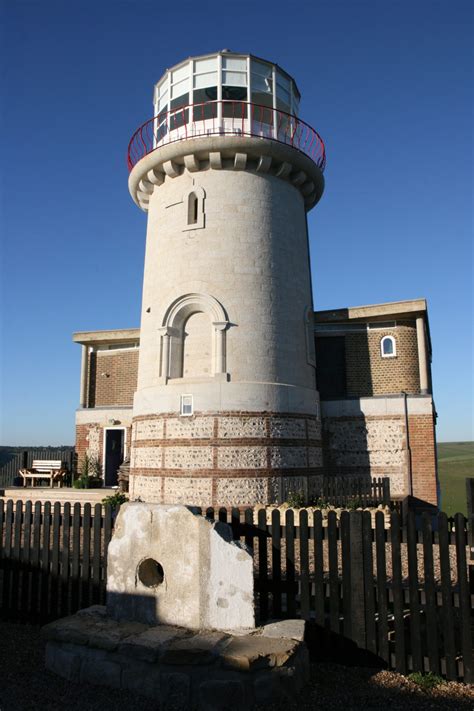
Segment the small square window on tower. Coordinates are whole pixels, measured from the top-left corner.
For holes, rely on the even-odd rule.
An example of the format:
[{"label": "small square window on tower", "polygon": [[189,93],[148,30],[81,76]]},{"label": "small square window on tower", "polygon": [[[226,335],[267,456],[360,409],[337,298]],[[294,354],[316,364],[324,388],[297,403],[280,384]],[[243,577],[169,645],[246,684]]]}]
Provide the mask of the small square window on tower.
[{"label": "small square window on tower", "polygon": [[181,395],[180,400],[180,416],[193,416],[193,395]]}]

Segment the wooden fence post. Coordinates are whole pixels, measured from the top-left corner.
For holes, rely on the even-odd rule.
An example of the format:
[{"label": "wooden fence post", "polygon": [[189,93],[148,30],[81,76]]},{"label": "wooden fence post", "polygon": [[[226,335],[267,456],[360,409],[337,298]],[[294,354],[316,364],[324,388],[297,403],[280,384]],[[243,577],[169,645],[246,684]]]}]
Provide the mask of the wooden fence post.
[{"label": "wooden fence post", "polygon": [[389,506],[390,504],[390,479],[387,477],[383,477],[382,480],[382,502],[384,506]]},{"label": "wooden fence post", "polygon": [[366,604],[364,578],[364,554],[363,517],[361,511],[352,511],[350,514],[350,576],[351,588],[350,592],[351,638],[360,648],[364,649],[366,644]]}]

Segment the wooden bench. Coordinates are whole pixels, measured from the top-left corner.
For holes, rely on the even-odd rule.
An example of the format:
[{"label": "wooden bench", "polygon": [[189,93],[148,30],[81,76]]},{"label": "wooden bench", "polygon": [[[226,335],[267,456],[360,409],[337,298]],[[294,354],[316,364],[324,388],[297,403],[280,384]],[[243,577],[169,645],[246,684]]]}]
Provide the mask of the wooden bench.
[{"label": "wooden bench", "polygon": [[67,472],[67,469],[61,460],[33,460],[31,469],[20,469],[19,473],[23,480],[23,484],[26,488],[29,479],[31,480],[32,486],[35,486],[35,481],[47,479],[50,483],[52,489],[56,480],[61,487],[62,485],[64,476]]}]

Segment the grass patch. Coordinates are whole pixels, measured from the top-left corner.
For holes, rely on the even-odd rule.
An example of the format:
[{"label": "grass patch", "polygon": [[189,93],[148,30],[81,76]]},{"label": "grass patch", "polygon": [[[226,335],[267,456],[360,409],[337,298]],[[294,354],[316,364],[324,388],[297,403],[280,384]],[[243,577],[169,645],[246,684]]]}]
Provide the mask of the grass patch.
[{"label": "grass patch", "polygon": [[446,683],[443,678],[431,672],[424,674],[420,672],[412,672],[408,677],[408,679],[419,686],[425,690],[429,690]]},{"label": "grass patch", "polygon": [[474,442],[449,442],[447,443],[439,443],[437,447],[438,461],[438,468],[441,491],[441,509],[451,516],[459,512],[467,515],[466,492],[465,478],[474,476]]}]

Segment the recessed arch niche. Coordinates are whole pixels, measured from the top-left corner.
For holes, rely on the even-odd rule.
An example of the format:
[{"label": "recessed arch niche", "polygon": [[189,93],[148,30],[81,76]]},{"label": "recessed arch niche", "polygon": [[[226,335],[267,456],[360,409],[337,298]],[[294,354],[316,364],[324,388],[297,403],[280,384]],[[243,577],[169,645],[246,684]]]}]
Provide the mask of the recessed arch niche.
[{"label": "recessed arch niche", "polygon": [[160,361],[160,375],[165,380],[181,378],[197,379],[219,376],[226,373],[226,332],[228,324],[227,314],[221,304],[213,297],[207,294],[192,293],[181,296],[173,302],[166,311],[160,331],[161,338]]}]

